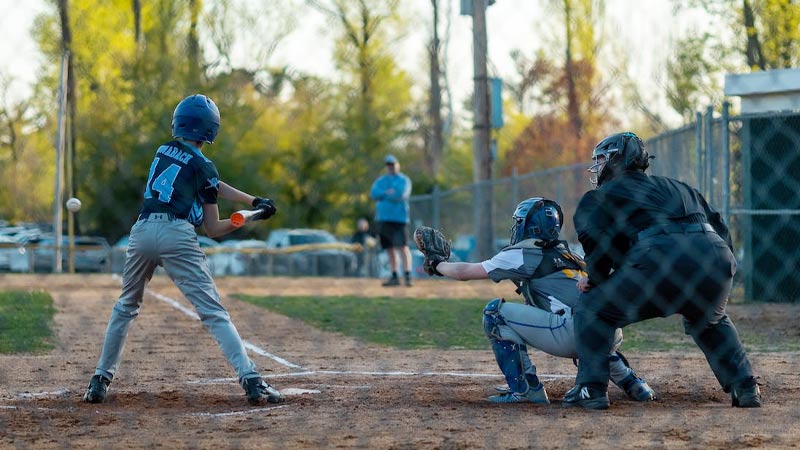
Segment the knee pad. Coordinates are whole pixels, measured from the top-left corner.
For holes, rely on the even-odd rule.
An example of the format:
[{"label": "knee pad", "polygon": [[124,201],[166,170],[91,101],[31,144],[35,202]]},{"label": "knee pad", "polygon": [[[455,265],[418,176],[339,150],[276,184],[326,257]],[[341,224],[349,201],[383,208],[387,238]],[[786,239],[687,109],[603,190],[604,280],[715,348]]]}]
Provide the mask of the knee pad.
[{"label": "knee pad", "polygon": [[498,329],[498,326],[506,324],[500,313],[500,305],[506,300],[499,298],[489,302],[484,309],[483,314],[483,324],[485,333],[488,338],[497,340],[501,339]]}]

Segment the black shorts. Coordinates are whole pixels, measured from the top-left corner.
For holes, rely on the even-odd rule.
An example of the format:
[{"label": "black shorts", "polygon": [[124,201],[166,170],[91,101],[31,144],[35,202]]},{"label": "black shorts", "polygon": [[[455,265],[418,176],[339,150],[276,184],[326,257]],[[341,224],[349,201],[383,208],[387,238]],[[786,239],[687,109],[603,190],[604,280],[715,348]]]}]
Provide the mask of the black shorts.
[{"label": "black shorts", "polygon": [[402,247],[407,245],[407,223],[389,222],[379,222],[376,224],[380,240],[381,246],[384,249],[396,247]]}]

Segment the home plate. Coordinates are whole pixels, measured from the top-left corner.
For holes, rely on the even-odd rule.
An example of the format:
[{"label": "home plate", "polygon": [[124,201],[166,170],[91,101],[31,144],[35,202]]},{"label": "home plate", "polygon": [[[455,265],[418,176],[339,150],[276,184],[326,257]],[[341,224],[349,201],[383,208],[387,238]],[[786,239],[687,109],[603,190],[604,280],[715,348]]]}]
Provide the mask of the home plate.
[{"label": "home plate", "polygon": [[318,394],[322,392],[319,390],[308,389],[292,388],[287,388],[285,389],[280,389],[280,393],[286,396],[294,396],[306,394]]}]

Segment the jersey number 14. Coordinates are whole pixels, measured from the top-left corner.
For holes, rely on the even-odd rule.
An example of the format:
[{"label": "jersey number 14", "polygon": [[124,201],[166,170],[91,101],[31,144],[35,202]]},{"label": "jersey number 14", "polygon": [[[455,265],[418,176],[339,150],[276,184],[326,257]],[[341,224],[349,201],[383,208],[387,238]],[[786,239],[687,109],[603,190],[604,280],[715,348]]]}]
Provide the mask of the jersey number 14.
[{"label": "jersey number 14", "polygon": [[158,201],[165,203],[169,203],[171,199],[174,190],[173,185],[182,167],[176,164],[171,164],[163,171],[156,175],[156,171],[160,158],[156,157],[151,165],[144,195],[145,200],[153,197],[152,191],[159,192]]}]

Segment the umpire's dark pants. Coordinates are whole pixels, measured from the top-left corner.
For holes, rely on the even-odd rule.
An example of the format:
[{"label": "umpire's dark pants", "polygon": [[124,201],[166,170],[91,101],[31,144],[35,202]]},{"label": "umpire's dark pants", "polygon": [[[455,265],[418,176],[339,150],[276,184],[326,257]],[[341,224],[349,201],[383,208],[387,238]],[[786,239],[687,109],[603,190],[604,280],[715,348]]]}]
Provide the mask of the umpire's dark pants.
[{"label": "umpire's dark pants", "polygon": [[753,376],[753,372],[734,325],[726,314],[725,309],[736,267],[735,259],[724,241],[716,233],[674,233],[649,237],[636,243],[626,255],[624,265],[611,274],[610,278],[581,296],[574,313],[577,352],[580,362],[576,383],[607,384],[609,377],[608,355],[614,342],[614,331],[627,325],[656,317],[665,317],[678,313],[684,317],[684,328],[704,353],[717,379],[726,392],[733,386]]}]

